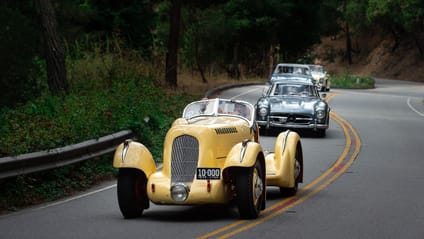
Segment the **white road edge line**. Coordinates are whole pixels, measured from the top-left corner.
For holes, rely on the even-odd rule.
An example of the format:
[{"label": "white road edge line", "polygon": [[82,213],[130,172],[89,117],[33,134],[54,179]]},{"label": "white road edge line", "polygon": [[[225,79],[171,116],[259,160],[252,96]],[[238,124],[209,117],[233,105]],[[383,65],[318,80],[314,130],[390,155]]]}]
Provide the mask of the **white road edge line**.
[{"label": "white road edge line", "polygon": [[62,200],[57,202],[51,203],[47,205],[39,207],[36,208],[38,209],[42,209],[54,206],[59,205],[75,200],[89,196],[100,192],[108,190],[117,186],[116,182],[115,184],[104,187],[90,192],[73,197]]},{"label": "white road edge line", "polygon": [[411,105],[411,99],[412,98],[408,97],[407,102],[407,104],[411,110],[412,110],[419,115],[423,117],[424,117],[424,113],[422,113],[420,112]]},{"label": "white road edge line", "polygon": [[67,203],[71,201],[86,197],[97,193],[111,189],[117,186],[116,182],[115,184],[110,185],[87,193],[76,196],[51,203],[47,203],[46,205],[30,207],[26,209],[24,209],[14,212],[1,215],[0,214],[0,218],[4,218],[12,216],[21,214],[26,212],[40,210],[59,205]]}]

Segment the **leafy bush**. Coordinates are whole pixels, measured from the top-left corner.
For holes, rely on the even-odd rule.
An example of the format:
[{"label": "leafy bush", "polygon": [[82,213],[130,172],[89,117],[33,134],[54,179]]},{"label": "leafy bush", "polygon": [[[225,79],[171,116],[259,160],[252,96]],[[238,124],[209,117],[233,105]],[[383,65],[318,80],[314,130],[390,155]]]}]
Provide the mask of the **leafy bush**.
[{"label": "leafy bush", "polygon": [[29,17],[25,16],[18,11],[0,5],[0,45],[2,50],[0,56],[0,87],[1,91],[0,98],[0,107],[7,106],[14,106],[16,103],[23,102],[38,96],[42,90],[46,85],[37,80],[37,76],[41,76],[43,72],[42,68],[43,62],[36,57],[38,46],[40,45],[37,34],[37,26],[33,23]]},{"label": "leafy bush", "polygon": [[331,76],[331,87],[334,88],[357,89],[368,89],[375,88],[375,81],[372,77],[366,76],[362,76],[350,75],[347,73],[344,74],[339,76],[335,76],[335,75]]}]

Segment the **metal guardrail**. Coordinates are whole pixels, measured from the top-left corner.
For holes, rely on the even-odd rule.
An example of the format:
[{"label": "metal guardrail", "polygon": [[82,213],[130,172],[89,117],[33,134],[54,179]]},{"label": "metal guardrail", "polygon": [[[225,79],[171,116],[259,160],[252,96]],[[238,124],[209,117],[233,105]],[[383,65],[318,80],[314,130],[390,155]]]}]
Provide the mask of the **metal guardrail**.
[{"label": "metal guardrail", "polygon": [[89,140],[76,144],[50,150],[31,153],[10,157],[6,157],[0,158],[0,179],[10,177],[36,172],[59,167],[86,160],[114,151],[118,145],[127,139],[135,137],[135,134],[130,130],[126,130],[96,139]]}]

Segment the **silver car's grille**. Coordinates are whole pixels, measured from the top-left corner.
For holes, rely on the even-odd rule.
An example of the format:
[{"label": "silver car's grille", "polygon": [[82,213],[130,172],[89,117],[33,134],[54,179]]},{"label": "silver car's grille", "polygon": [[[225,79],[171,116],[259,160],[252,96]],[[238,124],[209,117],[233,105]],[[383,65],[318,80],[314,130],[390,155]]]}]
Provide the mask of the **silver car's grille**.
[{"label": "silver car's grille", "polygon": [[191,136],[187,135],[183,135],[176,138],[175,139],[172,146],[171,159],[171,183],[182,182],[189,182],[193,181],[197,166],[198,162],[199,154],[199,144],[197,139]]},{"label": "silver car's grille", "polygon": [[311,115],[293,114],[272,114],[274,115],[270,116],[270,121],[277,123],[289,123],[304,124],[308,124],[313,123],[313,117],[309,116]]}]

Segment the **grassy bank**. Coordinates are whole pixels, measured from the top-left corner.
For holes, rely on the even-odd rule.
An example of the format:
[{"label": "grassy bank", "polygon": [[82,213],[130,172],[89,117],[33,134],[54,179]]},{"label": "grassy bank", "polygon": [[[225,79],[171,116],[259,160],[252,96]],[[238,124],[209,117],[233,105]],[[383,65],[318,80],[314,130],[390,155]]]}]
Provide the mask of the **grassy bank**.
[{"label": "grassy bank", "polygon": [[[160,87],[155,80],[158,76],[157,70],[133,53],[114,52],[106,51],[97,48],[93,51],[81,53],[77,56],[68,56],[67,62],[68,76],[71,86],[71,93],[65,97],[54,96],[46,92],[42,96],[14,108],[6,108],[0,109],[0,133],[2,137],[0,144],[0,157],[8,156],[51,149],[77,143],[113,133],[126,129],[132,129],[137,135],[137,140],[146,145],[152,153],[156,161],[161,161],[163,141],[167,130],[175,118],[179,117],[184,106],[189,102],[200,99],[203,95],[190,95]],[[8,212],[27,206],[57,199],[71,195],[77,191],[86,189],[106,179],[113,179],[117,171],[112,168],[112,153],[91,160],[52,170],[15,177],[0,180],[0,212]]]}]

